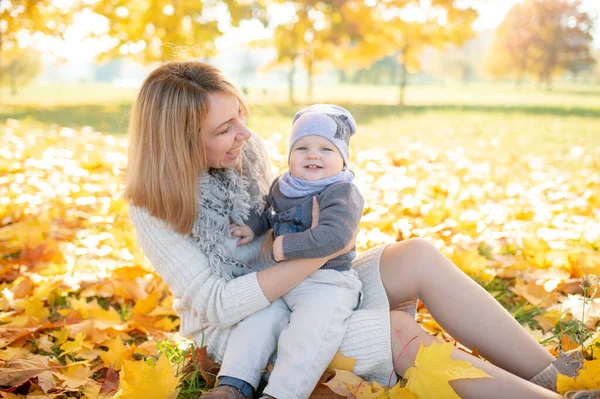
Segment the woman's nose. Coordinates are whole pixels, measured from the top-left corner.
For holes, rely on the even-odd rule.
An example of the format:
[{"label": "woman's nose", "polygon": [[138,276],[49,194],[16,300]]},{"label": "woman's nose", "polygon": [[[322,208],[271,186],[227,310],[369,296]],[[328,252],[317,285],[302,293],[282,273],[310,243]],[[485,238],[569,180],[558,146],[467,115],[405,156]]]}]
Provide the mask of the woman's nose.
[{"label": "woman's nose", "polygon": [[252,134],[251,130],[246,127],[246,125],[242,125],[237,135],[237,140],[246,140],[250,138]]}]

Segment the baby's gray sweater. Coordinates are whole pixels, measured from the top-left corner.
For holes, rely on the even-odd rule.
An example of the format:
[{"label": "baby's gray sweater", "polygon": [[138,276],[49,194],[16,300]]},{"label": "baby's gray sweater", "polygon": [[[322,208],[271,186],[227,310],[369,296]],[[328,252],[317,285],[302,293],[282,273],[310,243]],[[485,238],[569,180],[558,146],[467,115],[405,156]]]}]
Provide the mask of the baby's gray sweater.
[{"label": "baby's gray sweater", "polygon": [[[352,238],[362,215],[364,201],[356,186],[350,182],[340,182],[332,184],[319,193],[297,198],[287,197],[281,193],[279,186],[279,177],[273,183],[266,200],[268,206],[262,214],[251,213],[247,223],[257,237],[273,227],[274,237],[283,236],[283,253],[286,260],[323,257],[333,254],[344,248]],[[340,271],[350,270],[352,266],[351,262],[357,256],[354,249],[327,262],[321,269],[334,269]],[[320,210],[318,225],[311,230],[312,216],[312,198],[316,194]]]}]

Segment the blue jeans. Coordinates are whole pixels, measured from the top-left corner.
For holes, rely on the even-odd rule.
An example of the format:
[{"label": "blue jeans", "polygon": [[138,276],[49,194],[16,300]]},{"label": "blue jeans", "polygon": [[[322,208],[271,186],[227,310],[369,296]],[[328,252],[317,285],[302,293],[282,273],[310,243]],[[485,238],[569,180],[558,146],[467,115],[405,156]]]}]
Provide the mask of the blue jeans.
[{"label": "blue jeans", "polygon": [[219,385],[230,386],[238,389],[244,396],[248,398],[252,398],[254,394],[254,388],[247,382],[243,380],[234,377],[226,376],[222,376],[218,378]]}]

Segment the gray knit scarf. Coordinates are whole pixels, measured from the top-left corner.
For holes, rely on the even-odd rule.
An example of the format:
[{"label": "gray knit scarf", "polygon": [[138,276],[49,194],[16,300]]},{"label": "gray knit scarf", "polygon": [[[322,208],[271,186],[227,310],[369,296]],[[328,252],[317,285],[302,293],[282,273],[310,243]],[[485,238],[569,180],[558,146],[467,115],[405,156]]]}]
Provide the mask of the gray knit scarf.
[{"label": "gray knit scarf", "polygon": [[191,234],[197,244],[207,255],[210,268],[213,272],[227,280],[246,274],[250,271],[246,264],[234,258],[224,244],[225,239],[231,237],[230,228],[230,223],[243,224],[247,220],[250,210],[261,213],[265,205],[264,198],[270,183],[266,177],[265,167],[271,167],[258,146],[263,145],[255,140],[250,140],[244,147],[242,158],[242,167],[243,175],[233,168],[223,169],[211,169],[199,177],[198,186],[198,214]]}]

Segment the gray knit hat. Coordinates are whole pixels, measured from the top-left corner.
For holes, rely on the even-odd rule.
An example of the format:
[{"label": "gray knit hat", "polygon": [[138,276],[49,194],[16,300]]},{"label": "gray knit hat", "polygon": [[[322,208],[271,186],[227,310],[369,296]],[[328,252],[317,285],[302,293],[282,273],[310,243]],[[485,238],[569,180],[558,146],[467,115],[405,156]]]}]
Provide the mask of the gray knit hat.
[{"label": "gray knit hat", "polygon": [[356,123],[349,111],[337,105],[329,104],[315,104],[297,112],[293,119],[293,126],[290,139],[290,151],[293,146],[300,138],[311,135],[316,135],[321,136],[331,141],[339,151],[344,161],[345,166],[349,169],[349,144],[350,138],[356,131]]}]

